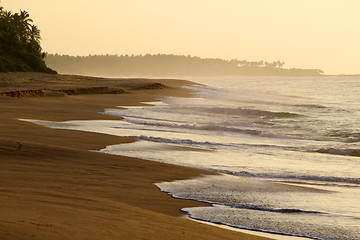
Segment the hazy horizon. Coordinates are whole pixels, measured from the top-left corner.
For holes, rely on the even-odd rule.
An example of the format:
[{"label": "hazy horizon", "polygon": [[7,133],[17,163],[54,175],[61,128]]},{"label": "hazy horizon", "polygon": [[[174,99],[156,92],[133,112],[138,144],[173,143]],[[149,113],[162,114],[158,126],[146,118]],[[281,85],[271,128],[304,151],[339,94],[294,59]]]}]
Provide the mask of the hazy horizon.
[{"label": "hazy horizon", "polygon": [[41,31],[43,51],[53,53],[85,56],[91,54],[173,54],[197,56],[207,58],[236,59],[254,61],[285,61],[285,68],[315,68],[324,70],[326,74],[360,74],[358,60],[360,56],[360,16],[357,12],[360,8],[360,1],[354,0],[337,1],[319,0],[315,1],[261,0],[191,1],[187,0],[179,2],[164,0],[147,1],[143,0],[105,0],[101,2],[90,0],[71,1],[67,0],[56,2],[41,0],[2,0],[0,4],[7,10],[17,12],[21,9],[29,12],[30,16]]}]

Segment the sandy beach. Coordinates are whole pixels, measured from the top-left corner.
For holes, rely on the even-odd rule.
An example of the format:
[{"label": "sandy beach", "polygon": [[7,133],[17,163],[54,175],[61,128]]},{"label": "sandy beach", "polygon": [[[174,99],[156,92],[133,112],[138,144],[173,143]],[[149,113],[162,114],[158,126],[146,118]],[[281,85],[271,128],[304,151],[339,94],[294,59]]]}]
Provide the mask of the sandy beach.
[{"label": "sandy beach", "polygon": [[52,75],[33,73],[0,73],[0,80],[0,230],[0,240],[19,239],[208,239],[266,239],[207,225],[180,218],[180,208],[207,205],[199,202],[175,199],[160,191],[153,183],[193,177],[211,173],[201,170],[165,164],[128,157],[116,156],[88,151],[100,149],[108,145],[135,141],[129,138],[76,131],[51,129],[17,119],[33,119],[59,121],[63,120],[120,119],[116,117],[101,114],[104,108],[122,105],[138,105],[145,101],[152,101],[163,96],[187,96],[190,91],[180,88],[187,81],[171,80],[124,79],[108,79],[60,75]]}]

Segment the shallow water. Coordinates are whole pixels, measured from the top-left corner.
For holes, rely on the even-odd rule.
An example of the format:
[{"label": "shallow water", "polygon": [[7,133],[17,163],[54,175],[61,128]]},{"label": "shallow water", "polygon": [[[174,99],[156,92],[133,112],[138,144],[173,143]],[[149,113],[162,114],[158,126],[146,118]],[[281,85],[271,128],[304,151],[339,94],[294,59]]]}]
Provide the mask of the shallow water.
[{"label": "shallow water", "polygon": [[359,239],[360,233],[360,163],[360,127],[358,123],[360,118],[360,77],[319,77],[317,78],[278,78],[192,79],[208,86],[186,86],[197,91],[193,98],[166,98],[154,103],[151,107],[130,107],[126,109],[105,109],[104,113],[125,117],[123,121],[71,121],[58,123],[41,121],[36,122],[50,127],[83,130],[133,137],[140,140],[134,143],[109,146],[101,152],[138,157],[156,161],[205,169],[222,173],[220,176],[209,176],[196,179],[156,184],[160,189],[178,197],[213,203],[215,207],[183,209],[193,218],[251,229],[311,237],[315,239],[342,240]]}]

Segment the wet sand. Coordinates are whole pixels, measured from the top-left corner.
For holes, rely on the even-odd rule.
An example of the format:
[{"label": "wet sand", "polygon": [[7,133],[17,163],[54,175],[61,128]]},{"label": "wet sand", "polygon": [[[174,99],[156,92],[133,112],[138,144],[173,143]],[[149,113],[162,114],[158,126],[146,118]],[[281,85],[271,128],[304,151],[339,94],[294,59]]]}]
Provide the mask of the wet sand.
[{"label": "wet sand", "polygon": [[187,96],[189,91],[180,88],[186,81],[168,80],[124,79],[120,80],[32,73],[22,74],[0,73],[0,240],[19,239],[199,239],[266,239],[250,235],[211,226],[180,218],[183,213],[179,210],[185,207],[206,206],[206,204],[193,201],[175,199],[160,191],[153,183],[193,177],[211,173],[205,171],[127,157],[109,155],[88,151],[100,149],[108,145],[135,141],[130,138],[67,130],[51,129],[17,119],[61,120],[114,119],[120,118],[101,114],[104,108],[122,105],[138,105],[145,101],[153,101],[157,98],[165,96]]}]

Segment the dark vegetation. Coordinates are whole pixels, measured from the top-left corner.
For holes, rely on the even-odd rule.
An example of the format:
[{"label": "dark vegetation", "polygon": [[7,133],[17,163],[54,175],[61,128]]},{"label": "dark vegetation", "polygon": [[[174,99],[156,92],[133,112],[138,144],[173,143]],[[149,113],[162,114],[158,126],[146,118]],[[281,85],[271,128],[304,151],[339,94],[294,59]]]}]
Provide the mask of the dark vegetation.
[{"label": "dark vegetation", "polygon": [[22,10],[18,13],[11,13],[11,11],[7,11],[0,7],[0,72],[13,72],[17,71],[22,72],[31,71],[51,73],[57,73],[46,66],[44,60],[45,56],[40,45],[41,36],[40,35],[40,31],[37,26],[33,25],[28,13]]},{"label": "dark vegetation", "polygon": [[106,76],[143,77],[184,77],[195,76],[204,77],[237,76],[316,76],[321,75],[323,71],[316,69],[300,69],[292,68],[290,69],[284,68],[284,63],[279,61],[270,63],[262,61],[254,62],[234,59],[232,60],[225,60],[217,58],[204,58],[189,56],[173,55],[169,54],[145,55],[102,55],[74,56],[53,54],[49,54],[46,59],[48,65],[62,73],[71,74]]}]

